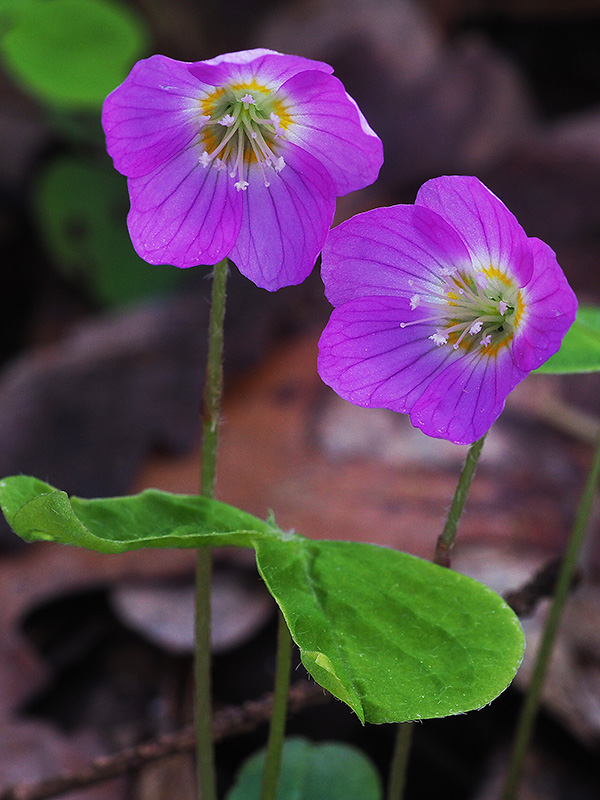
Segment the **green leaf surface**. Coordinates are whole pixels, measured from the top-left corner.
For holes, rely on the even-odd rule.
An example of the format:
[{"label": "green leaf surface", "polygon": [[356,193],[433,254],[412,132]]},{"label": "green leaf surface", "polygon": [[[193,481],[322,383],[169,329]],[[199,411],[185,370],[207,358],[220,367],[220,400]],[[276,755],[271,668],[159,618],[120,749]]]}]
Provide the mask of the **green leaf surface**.
[{"label": "green leaf surface", "polygon": [[35,478],[24,476],[12,476],[0,480],[0,506],[10,526],[25,541],[45,540],[80,546],[106,553],[118,553],[146,547],[168,547],[229,546],[252,547],[255,538],[282,536],[281,532],[269,524],[229,505],[198,496],[175,495],[157,490],[147,490],[135,496],[88,500],[72,497]]},{"label": "green leaf surface", "polygon": [[197,496],[174,495],[152,489],[130,497],[87,500],[71,497],[32,477],[16,476],[0,479],[0,506],[13,530],[26,541],[45,540],[87,547],[107,554],[147,547],[254,546],[259,571],[283,613],[304,664],[317,682],[351,707],[363,722],[384,723],[446,716],[480,708],[493,700],[511,682],[523,656],[523,633],[515,615],[497,594],[470,578],[409,555],[370,544],[336,541],[316,541],[280,531],[277,527],[221,502]]},{"label": "green leaf surface", "polygon": [[259,571],[282,610],[305,667],[319,683],[350,706],[363,721],[379,723],[441,717],[483,707],[503,691],[512,680],[522,658],[524,642],[522,630],[516,616],[496,593],[470,578],[410,555],[373,545],[348,542],[314,541],[297,537],[286,542],[261,540],[255,543]]},{"label": "green leaf surface", "polygon": [[125,222],[129,205],[125,180],[107,162],[105,166],[73,157],[64,157],[51,162],[39,176],[34,192],[34,202],[37,221],[43,241],[57,267],[65,277],[83,284],[93,298],[102,306],[118,306],[152,295],[162,293],[179,285],[184,277],[183,272],[174,267],[149,265],[136,255],[131,243]]},{"label": "green leaf surface", "polygon": [[600,371],[600,308],[595,306],[579,306],[575,321],[565,336],[562,343],[560,350],[535,371],[538,373],[553,374],[565,374],[586,373]]},{"label": "green leaf surface", "polygon": [[[376,769],[368,757],[354,747],[331,742],[313,743],[300,737],[292,737],[285,740],[277,800],[381,800],[382,792],[379,777]],[[259,800],[265,751],[261,750],[245,761],[232,788],[226,796],[226,800]]]},{"label": "green leaf surface", "polygon": [[13,7],[0,42],[0,51],[6,66],[14,78],[28,90],[47,103],[75,108],[99,108],[107,94],[123,81],[134,62],[148,50],[149,42],[146,29],[141,20],[127,5],[109,0],[41,0],[24,2],[16,12]]}]

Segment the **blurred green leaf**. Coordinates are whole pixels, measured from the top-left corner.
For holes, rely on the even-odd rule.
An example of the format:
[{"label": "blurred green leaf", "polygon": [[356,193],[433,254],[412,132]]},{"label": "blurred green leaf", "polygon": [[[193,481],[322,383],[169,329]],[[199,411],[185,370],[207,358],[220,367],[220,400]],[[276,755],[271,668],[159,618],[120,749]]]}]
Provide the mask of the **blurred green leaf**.
[{"label": "blurred green leaf", "polygon": [[565,374],[586,373],[600,371],[600,308],[595,306],[580,306],[575,321],[565,336],[559,351],[535,371],[539,373],[552,374]]},{"label": "blurred green leaf", "polygon": [[[344,744],[325,742],[316,744],[299,737],[287,738],[284,745],[277,800],[380,800],[382,793],[378,772],[368,757],[356,748]],[[265,751],[261,750],[246,760],[241,768],[234,785],[227,795],[225,800],[259,800]]]},{"label": "blurred green leaf", "polygon": [[51,162],[41,173],[34,188],[34,205],[41,237],[57,268],[68,279],[80,282],[100,305],[115,306],[164,292],[178,285],[184,278],[183,272],[174,267],[150,265],[138,257],[132,246],[126,226],[128,198],[125,180],[108,165],[104,166],[73,157],[64,157]]},{"label": "blurred green leaf", "polygon": [[512,680],[523,655],[523,634],[516,616],[497,594],[470,578],[409,555],[369,544],[338,541],[313,541],[284,531],[230,506],[203,497],[174,495],[152,490],[131,497],[85,500],[69,496],[34,478],[15,476],[0,480],[0,505],[12,529],[28,542],[38,539],[88,547],[109,554],[146,547],[175,547],[226,546],[255,547],[259,572],[281,609],[304,664],[316,681],[352,708],[362,721],[380,723],[448,716],[483,707],[504,690]]},{"label": "blurred green leaf", "polygon": [[6,66],[14,78],[28,90],[47,103],[78,108],[100,107],[107,94],[123,81],[134,62],[147,52],[149,45],[146,29],[140,17],[124,4],[108,0],[28,0],[20,5],[17,12],[12,4],[6,6],[9,23],[2,26],[4,34],[0,40],[0,51]]}]

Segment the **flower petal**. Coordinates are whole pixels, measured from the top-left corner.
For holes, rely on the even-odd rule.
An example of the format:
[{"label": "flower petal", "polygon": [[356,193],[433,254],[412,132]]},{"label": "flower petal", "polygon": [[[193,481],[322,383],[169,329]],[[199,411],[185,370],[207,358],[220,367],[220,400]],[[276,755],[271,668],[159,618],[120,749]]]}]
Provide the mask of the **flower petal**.
[{"label": "flower petal", "polygon": [[198,133],[200,126],[199,98],[204,94],[201,85],[189,72],[187,64],[160,55],[156,55],[135,64],[125,81],[106,98],[103,108],[102,121],[106,135],[108,153],[112,156],[116,170],[129,177],[139,177],[150,173],[188,145]]},{"label": "flower petal", "polygon": [[533,267],[526,235],[518,221],[499,198],[474,176],[443,176],[428,181],[419,190],[415,203],[437,212],[460,233],[471,254],[473,262],[479,269],[486,269],[491,266],[514,277],[522,287],[530,281]]},{"label": "flower petal", "polygon": [[533,258],[534,270],[532,278],[523,291],[524,300],[526,308],[522,322],[518,327],[513,342],[513,349],[515,360],[519,367],[526,370],[536,369],[560,348],[564,336],[575,319],[577,307],[577,300],[558,263],[554,251],[538,238],[530,238],[529,243]]},{"label": "flower petal", "polygon": [[192,74],[202,78],[204,65],[226,67],[228,71],[228,77],[231,82],[244,82],[255,78],[258,82],[276,88],[295,74],[308,70],[314,70],[329,74],[333,73],[333,68],[327,63],[306,58],[299,56],[282,54],[276,51],[260,48],[223,54],[211,59],[190,65],[190,70]]},{"label": "flower petal", "polygon": [[387,208],[380,208],[356,215],[332,230],[323,249],[322,274],[327,297],[334,307],[360,296],[391,295],[410,297],[420,290],[437,292],[443,271],[449,267],[471,266],[468,252],[461,238],[438,214],[423,207],[408,205],[399,205]]},{"label": "flower petal", "polygon": [[241,223],[242,199],[235,190],[226,172],[202,167],[198,160],[196,148],[192,146],[180,152],[166,164],[159,167],[150,175],[128,180],[131,202],[128,223],[131,238],[135,249],[142,258],[153,264],[172,264],[178,267],[189,267],[201,264],[214,264],[228,255],[236,240]]},{"label": "flower petal", "polygon": [[426,323],[402,328],[401,323],[416,320],[413,313],[406,298],[394,297],[365,297],[355,299],[335,308],[319,342],[318,371],[323,381],[332,388],[343,398],[359,406],[388,408],[406,414],[426,389],[427,385],[444,367],[460,358],[460,354],[450,348],[436,347],[428,337],[435,329]]},{"label": "flower petal", "polygon": [[457,444],[471,444],[485,434],[502,411],[509,392],[529,374],[515,365],[510,347],[504,347],[494,355],[490,355],[482,348],[463,355],[451,363],[432,380],[410,411],[411,422],[429,436],[447,439]]},{"label": "flower petal", "polygon": [[243,205],[242,224],[231,257],[240,271],[257,285],[270,291],[302,282],[312,270],[317,257],[322,248],[332,221],[335,208],[335,197],[329,174],[319,162],[307,153],[288,143],[282,151],[285,157],[286,165],[280,173],[268,169],[269,187],[265,186],[262,174],[256,163],[250,166],[247,189],[239,194]]},{"label": "flower petal", "polygon": [[345,91],[341,82],[333,76],[311,70],[294,75],[282,86],[279,92],[285,102],[289,104],[288,111],[294,122],[286,129],[286,137],[316,157],[328,170],[333,179],[337,196],[341,196],[370,184],[376,180],[383,161],[383,147],[380,139],[369,126],[355,102]]}]

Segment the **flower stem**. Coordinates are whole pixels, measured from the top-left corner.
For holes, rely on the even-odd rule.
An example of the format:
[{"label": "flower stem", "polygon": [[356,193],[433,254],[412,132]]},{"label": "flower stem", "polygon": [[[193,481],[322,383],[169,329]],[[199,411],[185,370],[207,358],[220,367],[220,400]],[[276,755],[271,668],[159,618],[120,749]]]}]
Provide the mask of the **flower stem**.
[{"label": "flower stem", "polygon": [[458,524],[463,510],[468,492],[473,479],[487,433],[481,438],[473,443],[470,447],[460,476],[442,534],[438,538],[433,561],[438,565],[448,567],[450,566],[450,552],[456,536]]},{"label": "flower stem", "polygon": [[395,744],[392,758],[387,795],[387,800],[403,800],[409,756],[411,747],[414,723],[410,722],[406,722],[397,724]]},{"label": "flower stem", "polygon": [[544,680],[558,630],[562,613],[576,570],[580,551],[586,535],[592,504],[597,488],[600,475],[600,439],[599,437],[591,468],[588,475],[576,517],[568,542],[557,580],[552,601],[545,624],[533,672],[519,720],[505,782],[500,800],[513,800],[516,794],[521,775],[525,757],[531,738],[544,684]]},{"label": "flower stem", "polygon": [[276,672],[271,722],[263,770],[260,800],[276,800],[279,782],[279,778],[284,741],[288,696],[290,681],[292,642],[288,627],[282,613],[278,611],[278,631],[276,665]]},{"label": "flower stem", "polygon": [[[197,787],[199,800],[216,800],[216,784],[212,730],[211,685],[211,659],[210,655],[211,635],[211,584],[212,558],[210,548],[198,548],[197,553],[196,585],[195,646],[195,710]],[[213,499],[215,492],[216,461],[223,378],[222,356],[228,258],[214,267],[209,325],[206,373],[202,400],[203,434],[200,494]]]}]

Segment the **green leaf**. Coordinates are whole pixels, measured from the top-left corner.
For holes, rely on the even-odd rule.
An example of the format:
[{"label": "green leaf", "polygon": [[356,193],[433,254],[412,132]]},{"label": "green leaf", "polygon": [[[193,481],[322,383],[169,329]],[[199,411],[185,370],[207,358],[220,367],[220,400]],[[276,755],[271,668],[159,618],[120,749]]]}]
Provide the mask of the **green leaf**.
[{"label": "green leaf", "polygon": [[553,374],[563,374],[586,373],[600,371],[600,308],[595,306],[580,306],[575,321],[565,336],[562,343],[560,350],[535,371],[538,373]]},{"label": "green leaf", "polygon": [[182,271],[170,266],[151,266],[138,257],[132,246],[125,223],[128,207],[126,181],[111,168],[75,158],[66,157],[53,161],[41,174],[35,188],[34,201],[37,220],[42,238],[57,267],[65,277],[81,282],[100,305],[115,306],[164,292],[178,285],[184,277]]},{"label": "green leaf", "polygon": [[76,108],[99,108],[107,94],[123,81],[134,62],[146,52],[149,46],[146,30],[140,18],[124,4],[105,0],[40,0],[22,4],[18,11],[11,14],[11,23],[0,41],[0,49],[6,66],[18,82],[46,103]]},{"label": "green leaf", "polygon": [[[356,748],[346,745],[327,742],[316,744],[300,737],[293,737],[285,740],[277,800],[380,800],[382,793],[379,777],[376,769],[368,757]],[[263,765],[265,754],[264,750],[255,754],[245,761],[239,773],[235,784],[227,795],[226,800],[259,800]]]},{"label": "green leaf", "polygon": [[479,708],[492,701],[511,682],[523,656],[523,635],[517,618],[498,595],[470,578],[409,555],[369,544],[310,540],[280,531],[273,525],[218,501],[151,490],[129,497],[88,500],[72,497],[35,478],[15,476],[0,480],[0,506],[13,530],[26,541],[45,540],[87,547],[107,554],[147,547],[254,546],[259,571],[283,613],[306,668],[319,683],[352,708],[362,721],[379,723],[447,716]]},{"label": "green leaf", "polygon": [[470,578],[409,555],[373,545],[348,542],[314,541],[297,537],[287,541],[255,541],[259,571],[280,606],[306,668],[320,684],[349,705],[363,721],[379,723],[438,717],[465,712],[488,704],[509,685],[521,661],[524,643],[522,630],[516,616],[496,593]]},{"label": "green leaf", "polygon": [[281,536],[281,532],[266,522],[226,504],[198,496],[175,495],[157,490],[149,490],[133,496],[88,500],[72,497],[35,478],[24,476],[12,476],[0,480],[0,506],[11,528],[26,541],[45,540],[80,546],[106,553],[116,553],[147,547],[172,547],[227,546],[252,547],[255,538],[271,538]]}]

